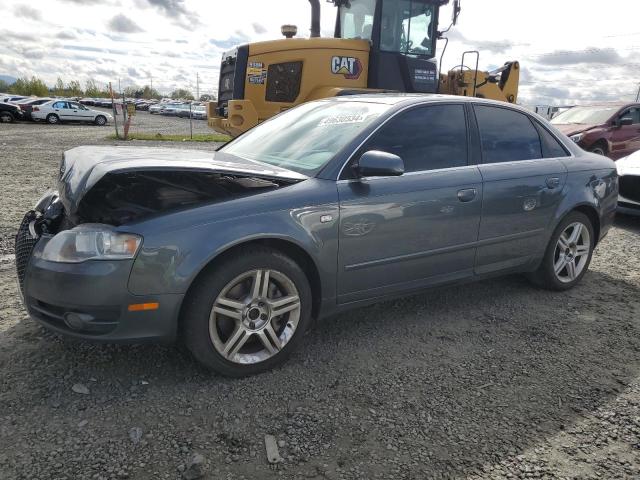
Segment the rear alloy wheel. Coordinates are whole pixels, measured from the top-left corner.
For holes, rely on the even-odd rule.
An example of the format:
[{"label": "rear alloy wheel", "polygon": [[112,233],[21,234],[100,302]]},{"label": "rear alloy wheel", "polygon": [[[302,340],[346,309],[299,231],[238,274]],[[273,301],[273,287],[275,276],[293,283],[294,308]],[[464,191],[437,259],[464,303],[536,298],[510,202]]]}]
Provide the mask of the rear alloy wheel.
[{"label": "rear alloy wheel", "polygon": [[558,239],[554,253],[554,272],[559,281],[565,283],[570,283],[576,280],[581,274],[585,268],[589,259],[591,251],[591,236],[587,227],[582,222],[574,222],[566,227]]},{"label": "rear alloy wheel", "polygon": [[206,366],[224,375],[237,377],[258,373],[271,368],[283,362],[299,342],[310,320],[311,291],[305,275],[295,262],[277,251],[259,248],[233,257],[209,270],[198,282],[188,299],[183,317],[185,328],[185,342],[196,358]]},{"label": "rear alloy wheel", "polygon": [[11,123],[14,121],[14,117],[11,112],[3,111],[4,112],[0,112],[0,123]]},{"label": "rear alloy wheel", "polygon": [[571,212],[556,229],[547,248],[544,259],[537,271],[530,276],[531,280],[539,286],[553,290],[566,290],[576,285],[587,272],[592,256],[595,243],[594,229],[591,222],[587,216],[579,212]]},{"label": "rear alloy wheel", "polygon": [[94,123],[99,126],[104,126],[107,122],[106,117],[102,115],[100,115],[95,118]]},{"label": "rear alloy wheel", "polygon": [[55,114],[49,114],[48,116],[47,114],[46,120],[48,123],[54,125],[60,123],[60,121],[59,117]]}]

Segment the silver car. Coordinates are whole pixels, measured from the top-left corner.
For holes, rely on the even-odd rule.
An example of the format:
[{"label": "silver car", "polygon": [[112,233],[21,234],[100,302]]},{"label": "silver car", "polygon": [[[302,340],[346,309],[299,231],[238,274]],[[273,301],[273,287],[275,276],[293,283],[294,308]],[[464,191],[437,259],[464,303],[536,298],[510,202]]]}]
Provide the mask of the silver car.
[{"label": "silver car", "polygon": [[72,121],[77,122],[89,122],[97,125],[102,126],[113,120],[113,116],[107,112],[90,109],[78,102],[73,101],[56,99],[41,105],[34,107],[31,113],[31,118],[37,121],[43,120],[50,124],[58,124],[62,122]]}]

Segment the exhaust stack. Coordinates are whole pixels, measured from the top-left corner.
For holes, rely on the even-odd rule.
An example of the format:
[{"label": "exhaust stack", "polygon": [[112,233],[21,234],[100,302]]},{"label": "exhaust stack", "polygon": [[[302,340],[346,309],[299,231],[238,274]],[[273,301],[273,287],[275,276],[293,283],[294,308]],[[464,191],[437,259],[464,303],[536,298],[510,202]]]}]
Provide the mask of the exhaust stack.
[{"label": "exhaust stack", "polygon": [[312,11],[311,22],[311,29],[310,38],[316,38],[320,37],[320,29],[321,9],[319,0],[308,0],[311,4]]}]

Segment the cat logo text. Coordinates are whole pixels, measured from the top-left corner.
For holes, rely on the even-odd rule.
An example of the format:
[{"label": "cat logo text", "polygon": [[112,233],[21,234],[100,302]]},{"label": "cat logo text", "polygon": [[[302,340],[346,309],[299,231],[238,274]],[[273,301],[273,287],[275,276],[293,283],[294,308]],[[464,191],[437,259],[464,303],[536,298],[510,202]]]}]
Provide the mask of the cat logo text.
[{"label": "cat logo text", "polygon": [[363,67],[361,61],[357,58],[353,57],[335,56],[331,60],[331,70],[333,74],[342,75],[347,79],[358,79],[363,71]]}]

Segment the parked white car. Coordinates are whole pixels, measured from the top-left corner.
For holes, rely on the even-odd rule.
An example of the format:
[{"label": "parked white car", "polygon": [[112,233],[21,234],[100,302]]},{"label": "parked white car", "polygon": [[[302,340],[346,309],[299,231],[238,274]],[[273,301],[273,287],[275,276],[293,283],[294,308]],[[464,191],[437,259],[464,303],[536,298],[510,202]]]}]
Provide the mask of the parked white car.
[{"label": "parked white car", "polygon": [[102,126],[113,120],[112,115],[106,112],[90,109],[78,102],[56,99],[33,108],[31,115],[34,120],[44,120],[51,124],[56,124],[67,121],[90,122]]},{"label": "parked white car", "polygon": [[640,150],[628,156],[620,159],[616,163],[619,179],[619,187],[618,210],[622,213],[640,215]]},{"label": "parked white car", "polygon": [[150,114],[159,114],[166,105],[167,104],[158,103],[157,104],[151,105],[148,110]]}]

